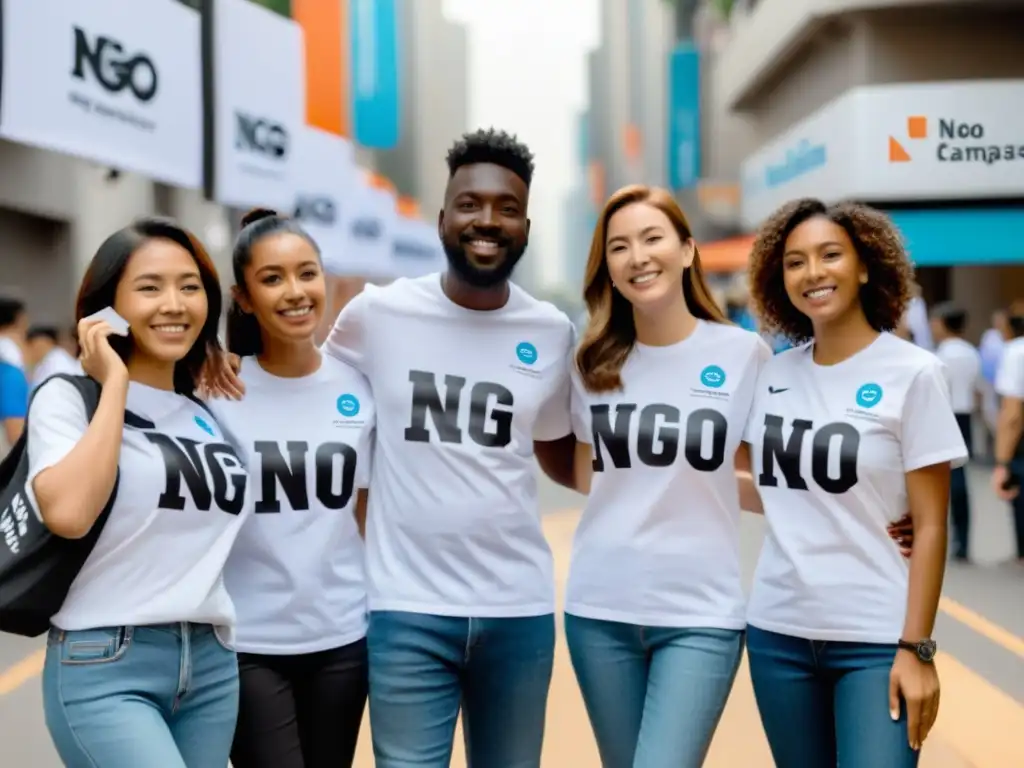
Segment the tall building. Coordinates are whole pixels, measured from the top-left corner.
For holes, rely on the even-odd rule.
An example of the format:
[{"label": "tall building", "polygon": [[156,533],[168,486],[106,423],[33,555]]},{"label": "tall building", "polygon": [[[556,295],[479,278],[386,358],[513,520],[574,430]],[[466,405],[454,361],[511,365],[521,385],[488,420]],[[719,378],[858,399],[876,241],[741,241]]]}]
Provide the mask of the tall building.
[{"label": "tall building", "polygon": [[742,185],[741,224],[750,232],[785,201],[808,194],[829,202],[855,198],[887,211],[903,233],[927,300],[952,299],[969,307],[974,335],[987,325],[989,311],[1024,294],[1024,110],[1009,107],[1024,103],[1024,73],[1019,52],[1024,48],[1024,6],[993,0],[953,0],[939,4],[905,0],[866,3],[861,0],[747,0],[737,3],[711,62],[709,103],[704,127],[732,125],[729,141],[719,141],[706,152],[707,172],[720,178],[731,177]]},{"label": "tall building", "polygon": [[443,205],[443,194],[447,179],[446,154],[453,141],[468,129],[468,54],[467,35],[464,26],[447,18],[439,1],[396,0],[399,7],[399,34],[402,100],[400,143],[393,149],[375,152],[373,162],[379,172],[388,177],[402,194],[416,199],[424,216],[432,221]]}]

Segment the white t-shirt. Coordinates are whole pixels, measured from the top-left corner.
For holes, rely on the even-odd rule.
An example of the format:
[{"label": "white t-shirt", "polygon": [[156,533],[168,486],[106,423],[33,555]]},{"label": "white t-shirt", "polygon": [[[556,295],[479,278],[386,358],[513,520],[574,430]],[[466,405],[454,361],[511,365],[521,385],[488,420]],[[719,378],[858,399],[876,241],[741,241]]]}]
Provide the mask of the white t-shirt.
[{"label": "white t-shirt", "polygon": [[748,606],[748,623],[759,628],[806,639],[895,644],[903,629],[908,589],[908,565],[886,528],[908,511],[905,473],[944,462],[963,463],[968,453],[952,411],[941,362],[933,354],[885,332],[866,348],[837,365],[821,366],[812,361],[812,343],[776,355],[763,369],[744,440],[751,444],[753,472],[763,503],[768,526]]},{"label": "white t-shirt", "polygon": [[237,611],[236,649],[250,653],[294,655],[336,648],[360,640],[366,633],[366,601],[363,545],[354,516],[357,489],[367,487],[375,409],[365,377],[340,361],[324,356],[319,371],[301,378],[281,378],[264,371],[255,358],[244,358],[240,373],[247,395],[240,401],[216,400],[211,405],[220,422],[235,435],[246,452],[255,513],[245,522],[225,569],[225,581]]},{"label": "white t-shirt", "polygon": [[[236,616],[222,577],[224,564],[241,526],[251,510],[247,492],[248,478],[244,465],[222,429],[201,406],[181,395],[131,382],[127,397],[127,410],[144,421],[125,424],[119,458],[120,475],[115,504],[91,554],[74,581],[61,609],[52,619],[52,624],[67,631],[112,626],[190,622],[211,624],[223,629],[222,639],[229,644]],[[70,452],[89,425],[80,393],[67,381],[53,380],[38,388],[29,412],[29,484],[43,470],[58,463]]]},{"label": "white t-shirt", "polygon": [[368,286],[343,309],[323,350],[354,365],[370,380],[378,415],[367,527],[367,568],[370,610],[395,610],[463,617],[506,617],[540,615],[554,611],[553,561],[540,522],[533,440],[554,440],[570,434],[568,357],[574,341],[570,320],[552,305],[535,299],[513,284],[507,305],[495,311],[473,311],[454,304],[443,294],[439,273],[413,279],[400,279],[385,287]]},{"label": "white t-shirt", "polygon": [[566,598],[566,612],[587,618],[649,626],[698,627],[742,629],[746,623],[739,557],[739,501],[734,458],[747,422],[759,371],[772,352],[758,335],[735,326],[701,321],[685,341],[666,347],[635,346],[622,369],[623,390],[590,394],[575,374],[572,401],[573,427],[578,440],[592,446],[595,469],[587,502],[575,538]]},{"label": "white t-shirt", "polygon": [[1001,396],[1024,400],[1024,337],[1014,339],[1006,343],[1000,365],[996,376],[995,385],[996,392]]},{"label": "white t-shirt", "polygon": [[936,349],[935,354],[943,363],[953,411],[958,414],[972,414],[976,409],[976,397],[982,385],[980,352],[971,344],[962,338],[951,338],[942,341]]}]

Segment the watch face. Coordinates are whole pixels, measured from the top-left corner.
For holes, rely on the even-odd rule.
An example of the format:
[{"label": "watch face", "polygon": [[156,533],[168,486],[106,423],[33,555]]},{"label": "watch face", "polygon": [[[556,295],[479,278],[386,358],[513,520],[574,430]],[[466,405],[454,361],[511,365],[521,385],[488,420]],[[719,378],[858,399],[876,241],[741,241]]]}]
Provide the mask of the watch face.
[{"label": "watch face", "polygon": [[937,645],[934,640],[925,640],[918,644],[917,652],[920,659],[924,661],[932,661],[936,655]]}]

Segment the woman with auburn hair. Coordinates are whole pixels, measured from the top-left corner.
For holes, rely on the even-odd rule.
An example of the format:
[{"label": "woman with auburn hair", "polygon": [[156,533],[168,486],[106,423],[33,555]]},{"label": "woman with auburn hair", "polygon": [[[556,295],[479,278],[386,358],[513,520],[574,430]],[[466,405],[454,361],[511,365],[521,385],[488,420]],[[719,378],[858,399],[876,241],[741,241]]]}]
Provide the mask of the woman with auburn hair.
[{"label": "woman with auburn hair", "polygon": [[[575,358],[572,415],[576,439],[576,487],[589,495],[575,539],[566,600],[565,630],[570,652],[605,768],[670,764],[695,768],[702,765],[731,688],[744,646],[745,611],[740,572],[738,530],[741,505],[735,459],[754,394],[758,371],[772,353],[758,335],[729,324],[709,293],[687,220],[670,193],[660,189],[634,185],[615,192],[604,208],[591,245],[584,293],[590,320]],[[756,494],[745,507],[757,509]]]},{"label": "woman with auburn hair", "polygon": [[[763,368],[746,434],[768,527],[748,607],[748,651],[754,690],[775,762],[781,768],[911,768],[937,716],[940,684],[933,663],[936,647],[931,638],[943,579],[951,465],[962,463],[968,455],[950,403],[941,363],[935,356],[894,335],[910,296],[911,267],[896,229],[883,214],[858,204],[830,206],[809,198],[785,206],[767,221],[755,242],[750,273],[752,302],[765,325],[802,344],[776,356]],[[915,537],[908,566],[885,530],[909,506]]]}]

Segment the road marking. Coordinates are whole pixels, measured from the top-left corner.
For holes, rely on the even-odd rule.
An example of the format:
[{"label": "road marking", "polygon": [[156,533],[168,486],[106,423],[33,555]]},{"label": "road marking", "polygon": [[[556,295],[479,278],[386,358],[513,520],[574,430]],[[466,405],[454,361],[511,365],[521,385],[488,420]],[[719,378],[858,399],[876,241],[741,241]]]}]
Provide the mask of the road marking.
[{"label": "road marking", "polygon": [[980,614],[946,597],[942,597],[940,601],[940,610],[989,640],[1024,659],[1024,639],[991,621]]},{"label": "road marking", "polygon": [[932,733],[974,766],[985,767],[1024,765],[1024,740],[1019,737],[1024,731],[1024,707],[1004,692],[948,654],[940,654],[936,659],[942,691],[939,716]]},{"label": "road marking", "polygon": [[0,672],[0,696],[9,694],[31,679],[42,673],[45,656],[45,649],[39,649],[4,671]]}]

